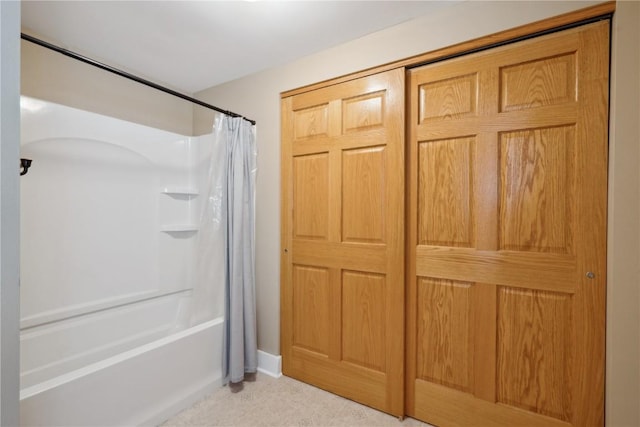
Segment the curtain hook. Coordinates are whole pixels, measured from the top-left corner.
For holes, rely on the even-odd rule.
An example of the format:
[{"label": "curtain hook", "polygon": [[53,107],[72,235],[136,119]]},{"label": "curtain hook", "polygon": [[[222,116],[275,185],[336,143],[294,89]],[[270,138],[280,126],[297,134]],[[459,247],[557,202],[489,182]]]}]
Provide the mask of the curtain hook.
[{"label": "curtain hook", "polygon": [[21,158],[20,161],[20,167],[21,171],[20,172],[20,176],[22,176],[26,174],[31,165],[32,161],[32,159]]}]

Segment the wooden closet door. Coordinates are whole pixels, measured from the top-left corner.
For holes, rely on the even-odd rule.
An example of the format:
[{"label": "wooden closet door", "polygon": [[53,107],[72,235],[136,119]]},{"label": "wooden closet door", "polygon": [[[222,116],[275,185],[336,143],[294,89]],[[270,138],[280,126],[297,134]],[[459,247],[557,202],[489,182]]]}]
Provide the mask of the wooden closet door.
[{"label": "wooden closet door", "polygon": [[603,425],[605,326],[607,165],[609,21],[601,22],[422,67],[410,72],[409,236],[407,328],[407,414],[437,425],[491,426],[590,426]]},{"label": "wooden closet door", "polygon": [[282,194],[281,331],[284,374],[392,414],[403,415],[404,307],[404,70],[398,69],[282,99]]}]

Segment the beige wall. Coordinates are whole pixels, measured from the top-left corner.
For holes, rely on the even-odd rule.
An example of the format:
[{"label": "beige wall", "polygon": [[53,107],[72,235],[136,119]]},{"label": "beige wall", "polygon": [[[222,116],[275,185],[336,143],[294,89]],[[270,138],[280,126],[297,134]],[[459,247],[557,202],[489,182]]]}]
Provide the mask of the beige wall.
[{"label": "beige wall", "polygon": [[21,94],[149,126],[185,135],[192,135],[192,128],[194,107],[192,103],[105,71],[26,41],[21,40]]},{"label": "beige wall", "polygon": [[[257,120],[259,155],[258,163],[256,261],[259,349],[279,355],[279,268],[280,116],[279,93],[291,89],[440,48],[588,6],[600,2],[578,2],[502,1],[498,2],[464,2],[417,19],[310,56],[289,64],[252,75],[196,94],[200,98],[226,107]],[[640,137],[638,108],[640,66],[638,56],[640,17],[639,2],[619,2],[617,17],[614,23],[614,64],[612,94],[611,172],[609,258],[607,366],[607,420],[609,426],[625,426],[640,425],[640,308],[639,278],[640,246],[640,152],[638,148]],[[193,116],[196,132],[203,126],[197,113]]]},{"label": "beige wall", "polygon": [[609,184],[607,333],[606,407],[608,424],[612,426],[640,426],[640,76],[640,1],[623,1],[617,3],[612,36]]}]

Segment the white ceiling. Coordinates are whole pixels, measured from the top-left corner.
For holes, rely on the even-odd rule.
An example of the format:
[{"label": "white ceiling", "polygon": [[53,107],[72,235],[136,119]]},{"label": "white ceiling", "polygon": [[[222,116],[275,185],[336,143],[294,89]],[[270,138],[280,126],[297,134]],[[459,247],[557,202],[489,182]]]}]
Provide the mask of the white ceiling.
[{"label": "white ceiling", "polygon": [[22,0],[22,22],[23,30],[67,49],[187,93],[192,93],[262,70],[283,64],[319,51],[420,16],[454,3],[450,1],[38,1]]}]

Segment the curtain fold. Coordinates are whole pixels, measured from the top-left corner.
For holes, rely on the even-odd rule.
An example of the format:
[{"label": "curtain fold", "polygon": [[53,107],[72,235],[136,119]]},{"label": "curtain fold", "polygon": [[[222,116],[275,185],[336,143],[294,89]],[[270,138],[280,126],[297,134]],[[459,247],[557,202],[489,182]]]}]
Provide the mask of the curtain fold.
[{"label": "curtain fold", "polygon": [[196,269],[194,279],[191,321],[192,326],[224,315],[225,305],[225,291],[224,286],[226,275],[226,210],[223,200],[225,196],[227,175],[226,146],[223,136],[221,122],[224,114],[216,114],[213,133],[193,137],[194,143],[192,147],[196,170],[194,180],[197,184],[200,194],[197,199],[199,210],[199,231],[196,235],[195,264]]},{"label": "curtain fold", "polygon": [[226,188],[224,201],[226,210],[226,237],[225,241],[227,268],[225,284],[225,326],[223,368],[223,377],[226,382],[237,383],[244,380],[245,373],[255,373],[257,369],[257,343],[255,289],[255,188],[257,151],[255,139],[255,127],[242,118],[224,117],[221,123],[224,143],[226,151]]}]

